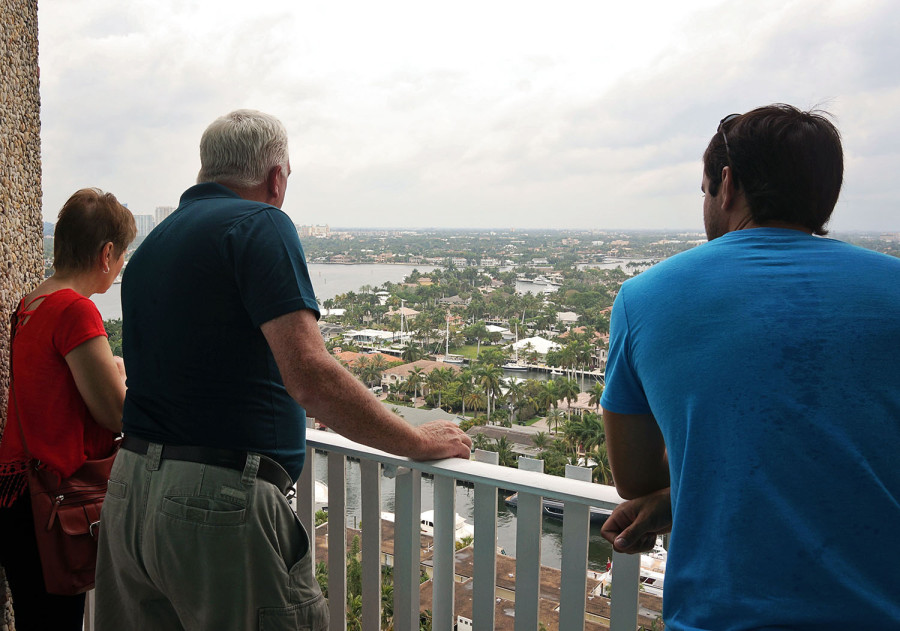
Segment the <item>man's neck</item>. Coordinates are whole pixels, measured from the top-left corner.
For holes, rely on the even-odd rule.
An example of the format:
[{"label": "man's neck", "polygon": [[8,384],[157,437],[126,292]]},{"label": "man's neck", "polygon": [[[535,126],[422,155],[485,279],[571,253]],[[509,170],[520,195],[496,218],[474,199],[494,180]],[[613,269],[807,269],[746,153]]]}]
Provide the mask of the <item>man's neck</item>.
[{"label": "man's neck", "polygon": [[245,200],[266,203],[271,203],[267,187],[265,183],[252,187],[238,187],[228,184],[219,183]]},{"label": "man's neck", "polygon": [[776,228],[794,230],[809,234],[813,234],[811,230],[805,226],[798,224],[777,220],[768,221],[759,223],[754,222],[751,217],[747,221],[744,225],[742,225],[734,229],[739,230],[755,228]]}]

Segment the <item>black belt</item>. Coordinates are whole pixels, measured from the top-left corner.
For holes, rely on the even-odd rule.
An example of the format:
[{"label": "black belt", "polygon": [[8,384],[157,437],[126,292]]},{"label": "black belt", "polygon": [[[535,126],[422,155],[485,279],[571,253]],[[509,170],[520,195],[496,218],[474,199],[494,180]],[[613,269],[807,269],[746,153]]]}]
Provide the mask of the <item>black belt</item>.
[{"label": "black belt", "polygon": [[[245,468],[248,452],[200,446],[170,445],[162,445],[161,459],[175,460],[192,462],[228,468],[241,471]],[[293,482],[288,474],[280,464],[268,457],[260,454],[260,460],[257,473],[257,477],[273,484],[287,497],[293,490]],[[149,447],[153,443],[134,436],[125,436],[122,441],[121,448],[143,455],[147,454]]]}]

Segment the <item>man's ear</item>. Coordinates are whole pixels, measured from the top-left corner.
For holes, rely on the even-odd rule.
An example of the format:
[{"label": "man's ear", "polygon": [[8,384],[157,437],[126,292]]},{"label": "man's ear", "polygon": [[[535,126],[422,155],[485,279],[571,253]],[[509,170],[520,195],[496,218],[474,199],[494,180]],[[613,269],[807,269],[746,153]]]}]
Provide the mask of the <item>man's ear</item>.
[{"label": "man's ear", "polygon": [[283,191],[281,189],[281,183],[278,176],[281,172],[282,168],[280,165],[275,165],[268,173],[266,179],[267,193],[273,198],[277,199]]},{"label": "man's ear", "polygon": [[737,191],[732,171],[730,166],[725,166],[722,170],[719,196],[721,199],[721,208],[724,210],[730,210],[735,200]]}]

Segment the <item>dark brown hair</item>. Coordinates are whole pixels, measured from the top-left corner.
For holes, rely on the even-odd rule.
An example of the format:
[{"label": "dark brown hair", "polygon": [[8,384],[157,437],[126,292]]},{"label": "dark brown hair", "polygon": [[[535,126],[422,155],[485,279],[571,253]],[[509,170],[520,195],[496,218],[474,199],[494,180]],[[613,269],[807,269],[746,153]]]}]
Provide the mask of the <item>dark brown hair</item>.
[{"label": "dark brown hair", "polygon": [[711,140],[704,153],[703,159],[709,194],[717,196],[723,168],[729,165],[738,188],[742,191],[749,205],[753,221],[759,225],[771,221],[782,221],[801,225],[822,236],[828,232],[823,228],[830,218],[839,195],[843,178],[843,155],[840,134],[829,118],[827,112],[816,110],[805,112],[787,104],[775,104],[758,108],[724,123]]},{"label": "dark brown hair", "polygon": [[106,243],[112,242],[117,255],[123,252],[134,239],[137,231],[133,214],[119,202],[113,194],[104,192],[96,188],[85,188],[74,193],[66,202],[59,213],[54,234],[54,269],[59,270],[87,270],[91,268]]}]

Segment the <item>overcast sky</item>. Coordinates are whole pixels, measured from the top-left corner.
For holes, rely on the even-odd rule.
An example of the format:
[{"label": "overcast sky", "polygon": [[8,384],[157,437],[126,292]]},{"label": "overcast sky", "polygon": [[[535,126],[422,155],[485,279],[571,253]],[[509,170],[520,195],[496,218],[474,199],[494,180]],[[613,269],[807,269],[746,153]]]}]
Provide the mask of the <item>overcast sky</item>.
[{"label": "overcast sky", "polygon": [[845,140],[845,183],[831,229],[900,231],[900,2],[784,0],[744,2],[703,0],[609,2],[605,0],[354,1],[108,0],[43,0],[39,1],[44,217],[52,222],[65,199],[78,188],[94,185],[113,192],[137,214],[177,203],[182,192],[196,181],[199,135],[215,117],[244,106],[277,115],[289,129],[292,171],[284,209],[297,224],[329,224],[333,227],[579,228],[702,229],[700,184],[702,152],[722,116],[780,100],[805,108],[820,105],[832,112]]}]

